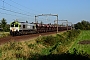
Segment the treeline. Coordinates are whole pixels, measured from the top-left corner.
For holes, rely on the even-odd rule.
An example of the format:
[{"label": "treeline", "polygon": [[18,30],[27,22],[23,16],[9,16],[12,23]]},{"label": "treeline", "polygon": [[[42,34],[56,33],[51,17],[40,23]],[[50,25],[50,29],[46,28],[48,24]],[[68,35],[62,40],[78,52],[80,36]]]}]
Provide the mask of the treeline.
[{"label": "treeline", "polygon": [[8,32],[10,27],[9,23],[8,25],[5,18],[4,17],[1,21],[0,19],[0,31]]},{"label": "treeline", "polygon": [[75,27],[74,25],[75,29],[87,30],[90,30],[90,22],[84,20],[80,22],[79,21],[76,25],[75,23]]}]

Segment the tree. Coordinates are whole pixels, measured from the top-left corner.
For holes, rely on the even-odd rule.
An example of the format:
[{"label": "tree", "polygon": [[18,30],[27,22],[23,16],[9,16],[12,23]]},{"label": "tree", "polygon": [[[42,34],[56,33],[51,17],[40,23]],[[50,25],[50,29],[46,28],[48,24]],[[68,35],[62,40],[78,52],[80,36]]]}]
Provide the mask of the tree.
[{"label": "tree", "polygon": [[76,25],[75,23],[75,28],[77,29],[86,30],[90,30],[90,22],[84,20],[80,22],[79,21]]},{"label": "tree", "polygon": [[5,19],[4,18],[2,19],[0,25],[1,23],[1,29],[2,27],[4,32],[7,28],[6,27],[7,23]]}]

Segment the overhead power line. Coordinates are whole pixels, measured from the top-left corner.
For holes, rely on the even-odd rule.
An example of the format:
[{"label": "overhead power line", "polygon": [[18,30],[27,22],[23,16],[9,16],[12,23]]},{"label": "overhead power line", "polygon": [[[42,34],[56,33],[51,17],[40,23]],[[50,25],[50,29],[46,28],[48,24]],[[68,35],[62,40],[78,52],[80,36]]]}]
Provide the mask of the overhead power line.
[{"label": "overhead power line", "polygon": [[30,15],[29,15],[18,12],[11,10],[10,10],[3,8],[5,9],[1,8],[0,9],[3,10],[15,13],[28,16],[32,16]]},{"label": "overhead power line", "polygon": [[[16,7],[8,3],[6,1],[3,0],[0,0],[1,1],[3,2],[3,5],[2,8],[0,8],[1,10],[5,10],[5,11],[12,12],[12,13],[20,14],[20,15],[28,16],[28,17],[33,15],[29,15],[30,12],[28,12],[21,9],[20,8]],[[9,5],[10,6],[18,9],[18,10],[23,11],[24,13],[18,12],[13,10],[14,10],[8,9],[5,7],[5,4]],[[13,0],[10,0],[12,2],[20,6],[24,7],[25,8],[29,10],[29,8],[26,7],[18,3],[13,1]],[[8,13],[2,13],[2,14],[11,15],[11,16],[17,16],[17,15],[8,14]],[[41,19],[45,20],[42,17]],[[36,14],[33,13],[35,16]],[[31,10],[31,9],[30,9]],[[34,11],[34,10],[33,10]],[[26,12],[26,13],[25,13]],[[27,13],[27,14],[26,14]],[[34,16],[33,16],[34,17]]]},{"label": "overhead power line", "polygon": [[[2,0],[0,0],[1,1],[3,2],[3,8],[0,8],[1,9],[11,12],[12,12],[24,15],[28,16],[32,16],[28,14],[30,13],[28,12],[23,10],[12,5]],[[22,12],[27,12],[27,14],[19,12],[13,11],[14,10],[9,10],[5,8],[4,4],[6,4],[10,6],[18,9],[19,10],[24,11]]]},{"label": "overhead power line", "polygon": [[[8,15],[13,16],[19,17],[20,18],[24,18],[24,17],[11,14],[5,13],[0,12],[0,14]],[[28,19],[29,19],[29,18],[28,17]]]},{"label": "overhead power line", "polygon": [[15,15],[4,13],[0,12],[0,14],[10,15],[13,16],[17,16],[17,17],[19,16]]},{"label": "overhead power line", "polygon": [[[41,12],[31,9],[18,3],[12,0],[9,0],[12,2],[16,4],[29,10],[30,10],[41,13]],[[37,14],[32,13],[35,15]]]},{"label": "overhead power line", "polygon": [[[21,9],[10,4],[4,1],[4,2],[1,0],[3,3],[4,4],[7,4],[8,5],[14,8],[17,8],[19,10],[29,14],[30,12],[25,11]],[[3,5],[3,9],[4,7],[4,5]],[[30,14],[30,16],[31,16],[31,15]]]},{"label": "overhead power line", "polygon": [[[12,0],[9,0],[12,2],[16,4],[29,10],[30,10],[34,11],[39,12],[39,11],[34,10],[22,5]],[[32,13],[36,16],[38,14]],[[41,19],[43,19],[42,17]],[[40,13],[41,13],[41,12],[40,11]]]}]

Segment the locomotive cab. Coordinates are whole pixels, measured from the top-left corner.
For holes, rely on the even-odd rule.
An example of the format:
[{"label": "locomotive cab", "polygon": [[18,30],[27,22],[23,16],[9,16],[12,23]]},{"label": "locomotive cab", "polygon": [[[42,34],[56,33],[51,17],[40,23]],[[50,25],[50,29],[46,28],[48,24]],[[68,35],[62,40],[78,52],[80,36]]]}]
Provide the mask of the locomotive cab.
[{"label": "locomotive cab", "polygon": [[19,34],[19,29],[21,25],[17,22],[12,22],[10,25],[10,35],[14,35],[12,36],[17,35]]}]

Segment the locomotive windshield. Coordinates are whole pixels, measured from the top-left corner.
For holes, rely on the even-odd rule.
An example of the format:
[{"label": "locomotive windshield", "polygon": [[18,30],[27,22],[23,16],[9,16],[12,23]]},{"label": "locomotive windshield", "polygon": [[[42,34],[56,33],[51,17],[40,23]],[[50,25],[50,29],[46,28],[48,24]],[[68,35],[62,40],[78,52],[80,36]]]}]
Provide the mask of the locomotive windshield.
[{"label": "locomotive windshield", "polygon": [[18,23],[14,22],[12,24],[11,22],[11,27],[18,27]]},{"label": "locomotive windshield", "polygon": [[18,24],[15,24],[15,27],[18,27]]},{"label": "locomotive windshield", "polygon": [[11,27],[14,27],[14,24],[11,24]]}]

